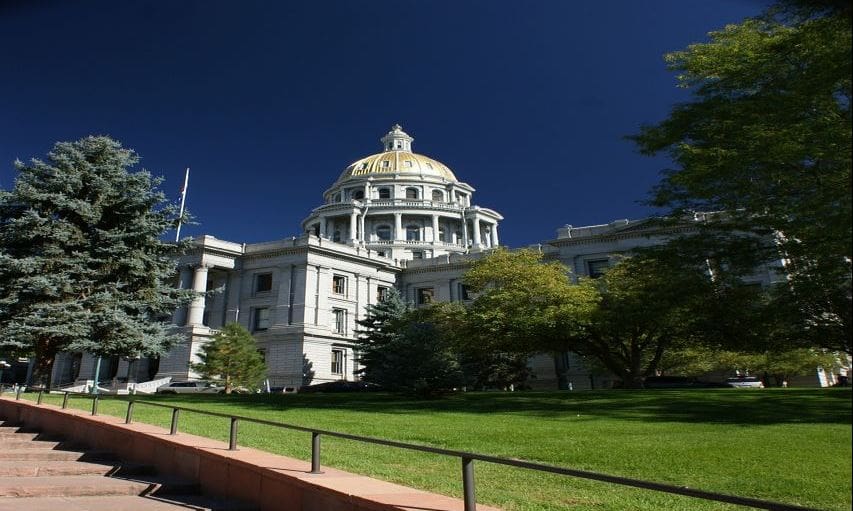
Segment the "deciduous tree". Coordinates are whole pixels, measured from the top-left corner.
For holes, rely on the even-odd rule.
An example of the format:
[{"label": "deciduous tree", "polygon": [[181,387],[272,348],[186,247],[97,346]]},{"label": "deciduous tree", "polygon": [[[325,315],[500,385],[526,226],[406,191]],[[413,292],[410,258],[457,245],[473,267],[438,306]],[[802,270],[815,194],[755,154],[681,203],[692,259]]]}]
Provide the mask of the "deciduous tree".
[{"label": "deciduous tree", "polygon": [[653,191],[650,204],[671,209],[675,218],[694,211],[726,211],[704,229],[736,237],[749,233],[776,242],[775,254],[762,250],[750,252],[755,265],[773,258],[784,258],[789,279],[778,302],[797,324],[805,342],[850,352],[851,326],[851,102],[851,3],[846,1],[782,1],[762,15],[709,34],[711,40],[665,56],[670,68],[678,74],[679,85],[693,91],[693,100],[676,106],[664,122],[643,128],[634,138],[643,154],[668,153],[675,165],[664,172],[662,181]]}]

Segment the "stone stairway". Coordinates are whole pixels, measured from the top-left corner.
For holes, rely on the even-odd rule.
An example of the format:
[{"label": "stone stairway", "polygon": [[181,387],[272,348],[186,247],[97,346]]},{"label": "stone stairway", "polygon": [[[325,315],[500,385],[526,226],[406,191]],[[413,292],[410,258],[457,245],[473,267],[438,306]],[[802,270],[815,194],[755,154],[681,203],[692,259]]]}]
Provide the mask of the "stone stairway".
[{"label": "stone stairway", "polygon": [[6,423],[0,423],[0,511],[257,511],[256,507],[244,503],[201,495],[198,484],[159,474],[150,466],[122,462],[108,452],[83,449],[75,445]]}]

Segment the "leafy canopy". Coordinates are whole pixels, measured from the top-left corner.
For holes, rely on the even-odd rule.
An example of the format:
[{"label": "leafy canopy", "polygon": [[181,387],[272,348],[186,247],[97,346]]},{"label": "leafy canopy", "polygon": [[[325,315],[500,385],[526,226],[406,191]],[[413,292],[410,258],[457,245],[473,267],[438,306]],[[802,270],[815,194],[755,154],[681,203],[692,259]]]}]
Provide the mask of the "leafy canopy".
[{"label": "leafy canopy", "polygon": [[649,203],[670,209],[676,218],[693,211],[726,211],[713,228],[734,237],[749,233],[774,240],[778,249],[774,255],[765,250],[748,252],[756,263],[784,257],[790,282],[779,291],[779,305],[806,344],[851,351],[851,243],[853,214],[851,204],[851,3],[842,1],[810,2],[789,1],[776,4],[762,16],[709,33],[711,40],[665,56],[670,69],[678,73],[679,85],[692,91],[694,100],[676,106],[664,122],[644,127],[633,139],[644,154],[668,153],[675,165],[664,172],[662,181],[653,191]]}]

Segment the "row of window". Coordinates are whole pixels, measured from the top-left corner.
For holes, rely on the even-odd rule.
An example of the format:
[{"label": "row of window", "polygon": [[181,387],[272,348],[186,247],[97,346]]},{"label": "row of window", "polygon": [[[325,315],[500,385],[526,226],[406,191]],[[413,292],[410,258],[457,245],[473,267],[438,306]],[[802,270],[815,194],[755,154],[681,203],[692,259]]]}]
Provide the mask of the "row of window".
[{"label": "row of window", "polygon": [[[414,187],[404,188],[404,199],[421,199],[421,193],[420,189]],[[377,199],[393,199],[392,188],[388,187],[377,188]],[[431,200],[434,202],[445,202],[445,192],[442,190],[434,189],[431,193]],[[366,197],[363,189],[354,189],[349,192],[350,199],[357,200],[362,200]],[[455,198],[458,203],[467,204],[467,200],[468,196],[463,194],[457,193]],[[342,202],[343,195],[339,192],[332,196],[332,203]]]}]

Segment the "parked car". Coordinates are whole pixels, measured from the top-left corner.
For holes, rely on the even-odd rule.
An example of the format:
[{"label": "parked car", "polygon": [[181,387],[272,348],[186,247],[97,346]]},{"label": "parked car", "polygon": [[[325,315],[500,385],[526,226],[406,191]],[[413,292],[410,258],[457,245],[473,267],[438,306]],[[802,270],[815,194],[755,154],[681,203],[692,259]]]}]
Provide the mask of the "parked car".
[{"label": "parked car", "polygon": [[293,386],[277,386],[269,388],[269,393],[297,393],[297,388]]},{"label": "parked car", "polygon": [[726,382],[730,387],[743,388],[764,388],[763,382],[757,377],[745,376],[737,377],[727,378]]},{"label": "parked car", "polygon": [[208,381],[178,381],[168,383],[161,386],[156,389],[156,393],[165,394],[177,394],[220,393],[225,390],[215,383]]}]

